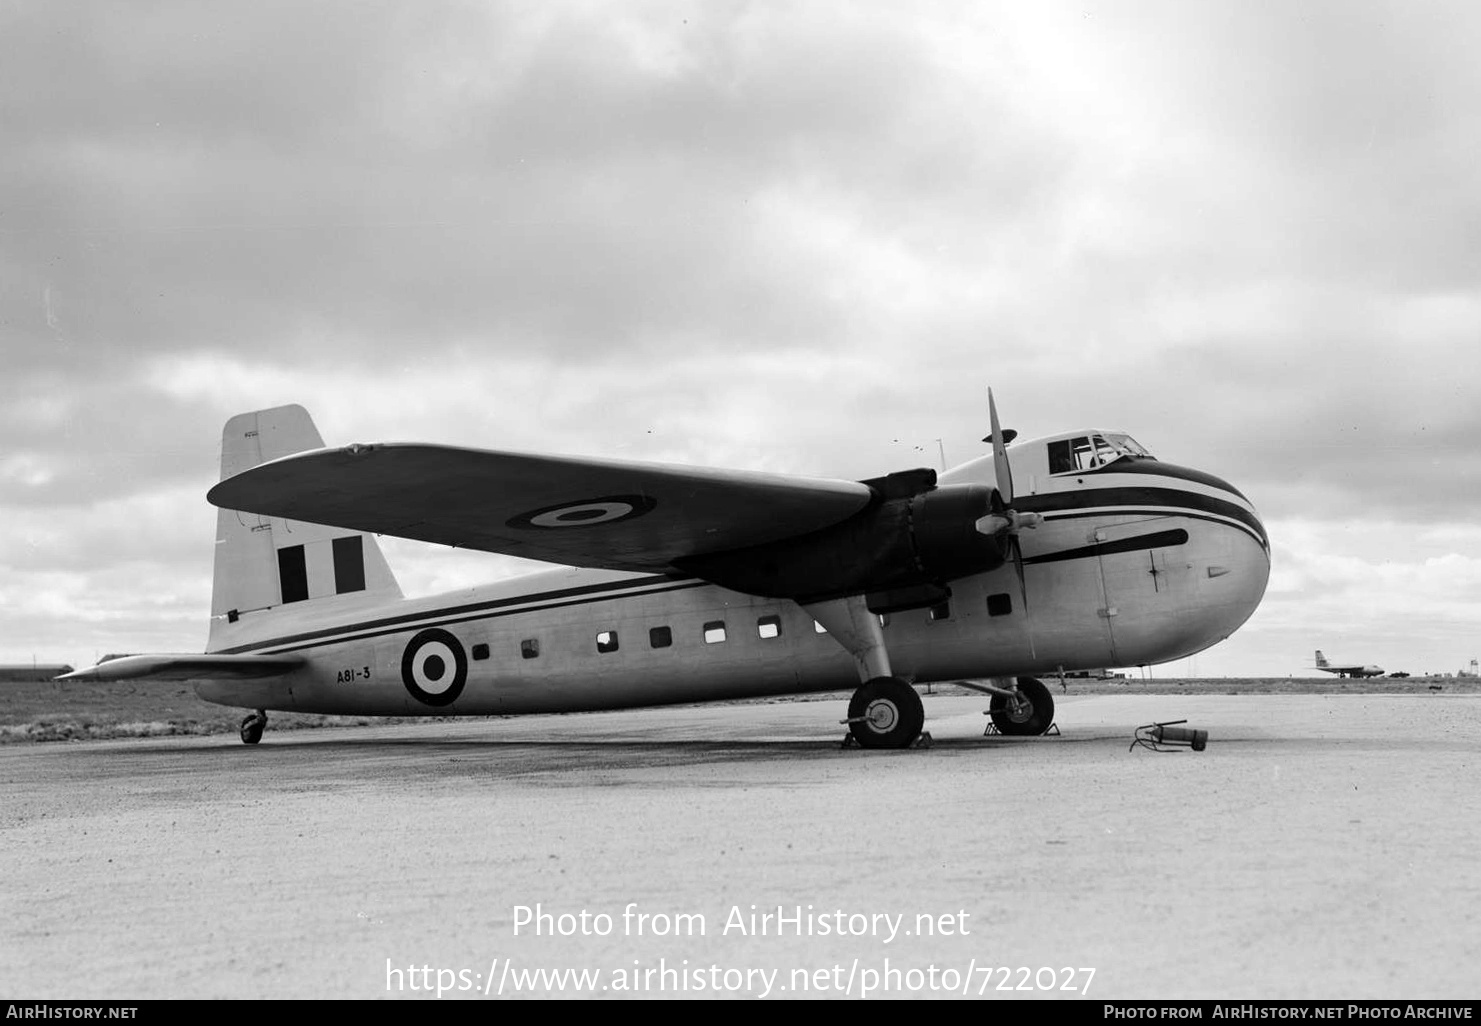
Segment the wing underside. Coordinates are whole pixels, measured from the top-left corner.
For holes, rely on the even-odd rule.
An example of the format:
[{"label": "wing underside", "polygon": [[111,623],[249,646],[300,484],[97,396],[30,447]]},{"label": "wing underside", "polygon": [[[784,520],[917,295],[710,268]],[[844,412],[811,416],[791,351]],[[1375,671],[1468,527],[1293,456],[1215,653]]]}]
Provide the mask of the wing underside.
[{"label": "wing underside", "polygon": [[622,570],[670,572],[686,557],[737,550],[810,533],[847,519],[871,502],[873,490],[859,482],[622,461],[531,455],[421,444],[384,444],[319,450],[268,462],[222,482],[208,492],[208,500],[223,508],[570,565]]}]

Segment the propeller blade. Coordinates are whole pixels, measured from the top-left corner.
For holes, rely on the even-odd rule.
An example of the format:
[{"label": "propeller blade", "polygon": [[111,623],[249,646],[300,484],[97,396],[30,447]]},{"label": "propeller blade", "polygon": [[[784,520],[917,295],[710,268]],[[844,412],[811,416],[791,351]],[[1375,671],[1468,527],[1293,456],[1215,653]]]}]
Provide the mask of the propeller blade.
[{"label": "propeller blade", "polygon": [[1007,443],[1016,433],[1001,430],[992,389],[988,393],[992,448],[996,486],[990,498],[990,513],[976,520],[975,527],[980,533],[999,537],[1004,548],[1005,561],[1011,559],[1016,574],[1031,656],[1037,658],[1027,595],[1025,570],[1021,542],[1018,536],[1019,530],[1037,528],[1042,522],[1042,515],[1033,512],[1020,513],[1012,509],[1014,494],[1011,467],[1006,450]]},{"label": "propeller blade", "polygon": [[1031,657],[1036,659],[1037,655],[1027,595],[1024,563],[1020,540],[1016,533],[1008,535],[1011,545],[1013,563],[1018,581],[1024,619],[1029,645]]},{"label": "propeller blade", "polygon": [[1022,606],[1025,616],[1027,616],[1029,608],[1027,598],[1024,562],[1020,539],[1014,534],[1009,536],[1011,545],[1011,554],[1018,582]]},{"label": "propeller blade", "polygon": [[992,391],[989,387],[989,411],[995,475],[999,492],[1004,506],[1011,506],[1013,499],[1013,487],[1010,464],[1006,452],[1006,446],[1000,426]]}]

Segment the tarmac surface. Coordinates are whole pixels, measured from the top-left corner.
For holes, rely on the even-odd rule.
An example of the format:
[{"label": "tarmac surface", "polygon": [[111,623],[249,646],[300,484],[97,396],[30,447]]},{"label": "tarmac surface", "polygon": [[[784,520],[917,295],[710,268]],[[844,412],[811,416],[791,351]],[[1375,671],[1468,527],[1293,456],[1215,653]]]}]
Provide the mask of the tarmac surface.
[{"label": "tarmac surface", "polygon": [[[1278,999],[1473,999],[1481,994],[1481,697],[1457,695],[1061,695],[1055,686],[1062,737],[983,737],[985,697],[925,696],[932,748],[886,753],[839,748],[843,702],[789,702],[272,733],[255,749],[224,736],[0,746],[0,995],[23,999],[256,997],[424,999],[495,996],[969,997]],[[1184,718],[1210,734],[1206,752],[1127,751],[1136,725]]]}]

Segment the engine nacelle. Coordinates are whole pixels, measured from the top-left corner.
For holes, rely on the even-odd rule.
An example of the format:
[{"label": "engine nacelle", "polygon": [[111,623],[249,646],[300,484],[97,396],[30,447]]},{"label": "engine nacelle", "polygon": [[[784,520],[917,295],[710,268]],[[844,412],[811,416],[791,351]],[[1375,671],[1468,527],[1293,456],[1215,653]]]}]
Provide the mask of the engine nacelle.
[{"label": "engine nacelle", "polygon": [[981,485],[950,485],[892,497],[887,494],[846,521],[804,536],[750,548],[683,560],[680,568],[720,585],[751,594],[813,601],[853,594],[886,592],[926,585],[944,586],[950,580],[993,569],[1005,562],[1005,547],[999,538],[978,533],[974,524],[989,512],[992,488]]}]

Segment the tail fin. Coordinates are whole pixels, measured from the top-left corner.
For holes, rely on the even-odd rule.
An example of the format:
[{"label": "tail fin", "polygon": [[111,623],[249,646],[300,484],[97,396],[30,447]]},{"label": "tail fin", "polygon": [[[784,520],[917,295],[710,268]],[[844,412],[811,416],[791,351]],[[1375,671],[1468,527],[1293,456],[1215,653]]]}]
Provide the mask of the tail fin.
[{"label": "tail fin", "polygon": [[1315,661],[1317,667],[1325,667],[1329,664],[1320,649],[1315,651]]},{"label": "tail fin", "polygon": [[[372,534],[221,509],[218,514],[209,652],[276,635],[283,629],[283,613],[332,612],[400,598],[402,593]],[[299,405],[290,405],[233,416],[222,430],[221,480],[280,457],[325,446],[308,413]]]}]

